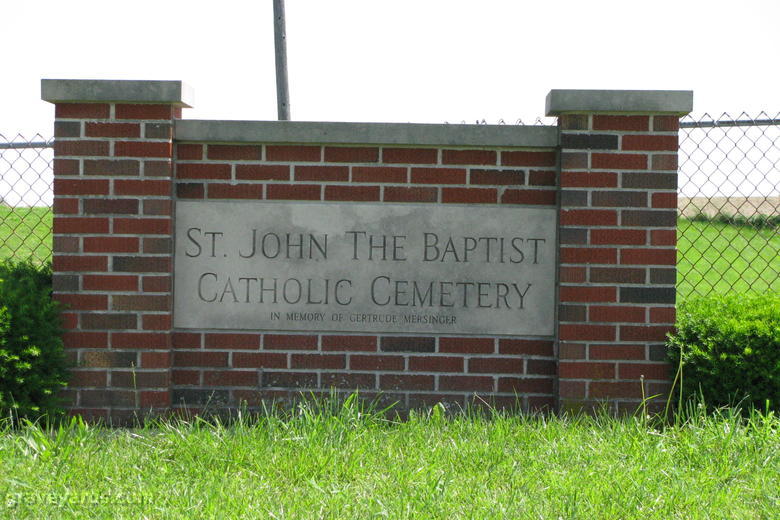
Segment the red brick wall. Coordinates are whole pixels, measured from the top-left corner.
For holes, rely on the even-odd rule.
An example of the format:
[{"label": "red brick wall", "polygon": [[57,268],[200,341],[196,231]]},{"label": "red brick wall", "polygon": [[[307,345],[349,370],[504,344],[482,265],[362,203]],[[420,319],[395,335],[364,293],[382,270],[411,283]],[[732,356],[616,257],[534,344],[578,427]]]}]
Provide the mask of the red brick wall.
[{"label": "red brick wall", "polygon": [[[401,408],[429,405],[439,401],[463,406],[475,400],[532,409],[555,406],[555,372],[554,339],[480,337],[264,334],[235,331],[220,333],[187,330],[174,333],[172,381],[174,406],[204,407],[207,403],[235,405],[241,401],[257,406],[261,399],[287,399],[303,393],[326,394],[333,389],[344,392],[358,391],[370,399],[379,395],[387,402],[398,401]],[[407,202],[439,204],[455,203],[556,205],[556,153],[552,151],[355,146],[247,144],[241,145],[178,143],[176,147],[176,192],[179,199],[242,199]]]},{"label": "red brick wall", "polygon": [[668,389],[669,368],[665,360],[664,335],[671,330],[675,318],[677,142],[678,118],[674,116],[620,115],[561,115],[559,122],[561,150],[560,228],[559,389],[563,409],[595,406],[606,400],[619,409],[634,410],[642,398],[665,393]]},{"label": "red brick wall", "polygon": [[64,394],[72,411],[90,418],[124,422],[138,409],[150,410],[167,409],[170,405],[170,330],[172,322],[171,280],[172,222],[172,144],[173,119],[180,116],[180,110],[170,105],[98,103],[57,103],[55,112],[54,179],[54,297],[68,307],[63,316],[66,330],[64,341],[68,356],[74,366],[68,389]]}]

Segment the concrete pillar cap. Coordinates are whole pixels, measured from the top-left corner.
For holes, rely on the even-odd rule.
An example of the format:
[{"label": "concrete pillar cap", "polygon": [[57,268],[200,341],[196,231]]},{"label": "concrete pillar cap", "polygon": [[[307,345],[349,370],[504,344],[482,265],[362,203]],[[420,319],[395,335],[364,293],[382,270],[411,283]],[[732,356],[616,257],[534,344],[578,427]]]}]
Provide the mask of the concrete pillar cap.
[{"label": "concrete pillar cap", "polygon": [[546,116],[555,116],[567,113],[639,114],[662,114],[682,116],[691,112],[693,105],[693,92],[688,90],[681,91],[665,90],[551,90],[546,97]]},{"label": "concrete pillar cap", "polygon": [[194,96],[191,88],[181,81],[114,80],[41,79],[41,99],[52,103],[93,102],[112,102],[162,104],[170,104],[178,107],[191,108]]}]

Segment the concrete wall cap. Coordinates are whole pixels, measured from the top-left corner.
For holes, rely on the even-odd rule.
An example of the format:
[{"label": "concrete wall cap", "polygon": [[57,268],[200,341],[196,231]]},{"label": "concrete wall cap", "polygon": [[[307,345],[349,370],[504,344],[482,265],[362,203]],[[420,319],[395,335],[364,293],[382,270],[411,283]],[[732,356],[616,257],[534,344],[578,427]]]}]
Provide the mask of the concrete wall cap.
[{"label": "concrete wall cap", "polygon": [[198,141],[232,143],[250,142],[263,143],[309,143],[403,145],[426,146],[496,147],[552,148],[557,145],[557,126],[434,124],[321,122],[275,121],[226,121],[204,120],[175,120],[175,135],[176,141]]},{"label": "concrete wall cap", "polygon": [[693,91],[635,90],[551,90],[546,97],[546,116],[555,116],[566,113],[598,113],[621,114],[672,114],[681,116],[689,113],[693,106]]},{"label": "concrete wall cap", "polygon": [[41,99],[52,103],[75,102],[111,102],[171,104],[178,107],[191,108],[193,101],[193,92],[191,88],[181,81],[114,80],[42,79],[41,84]]}]

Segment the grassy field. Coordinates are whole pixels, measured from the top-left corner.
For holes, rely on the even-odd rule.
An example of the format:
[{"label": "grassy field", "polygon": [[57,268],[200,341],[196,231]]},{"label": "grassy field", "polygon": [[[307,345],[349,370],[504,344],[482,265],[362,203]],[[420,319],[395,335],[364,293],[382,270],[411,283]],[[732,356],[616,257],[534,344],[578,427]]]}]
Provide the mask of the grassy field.
[{"label": "grassy field", "polygon": [[780,231],[776,229],[756,230],[750,227],[729,225],[710,222],[696,222],[681,218],[678,222],[678,301],[697,295],[705,295],[712,289],[718,294],[751,292],[762,293],[769,291],[780,292]]},{"label": "grassy field", "polygon": [[10,258],[25,259],[30,258],[37,262],[42,262],[51,259],[52,239],[52,210],[47,207],[34,207],[16,208],[0,205],[0,260]]},{"label": "grassy field", "polygon": [[459,415],[448,418],[438,411],[393,423],[349,405],[331,412],[309,406],[290,416],[271,415],[226,426],[198,421],[161,424],[139,429],[106,430],[77,423],[49,431],[33,426],[0,434],[0,516],[4,518],[322,518],[345,519],[383,518],[588,519],[776,519],[780,506],[780,421],[774,416],[753,415],[747,422],[727,413],[719,417],[701,417],[659,429],[638,418],[574,418]]}]

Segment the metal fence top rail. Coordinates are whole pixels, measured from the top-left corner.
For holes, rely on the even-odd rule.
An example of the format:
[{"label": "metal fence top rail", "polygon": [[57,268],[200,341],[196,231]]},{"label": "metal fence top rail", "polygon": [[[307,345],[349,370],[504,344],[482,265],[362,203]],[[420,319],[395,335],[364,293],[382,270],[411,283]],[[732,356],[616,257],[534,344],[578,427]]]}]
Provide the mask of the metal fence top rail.
[{"label": "metal fence top rail", "polygon": [[736,120],[727,120],[695,121],[680,121],[680,128],[705,128],[728,127],[755,126],[769,126],[780,125],[780,118],[773,118],[769,119],[758,119]]},{"label": "metal fence top rail", "polygon": [[53,147],[53,141],[40,141],[38,142],[6,143],[0,143],[0,149],[26,149],[49,148]]}]

